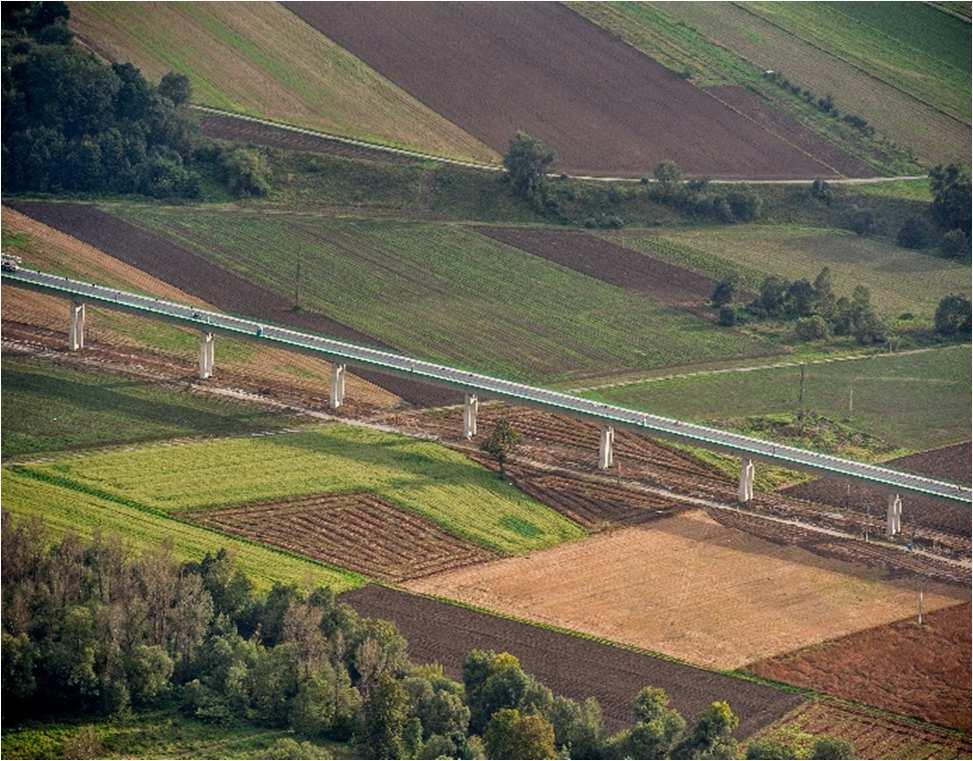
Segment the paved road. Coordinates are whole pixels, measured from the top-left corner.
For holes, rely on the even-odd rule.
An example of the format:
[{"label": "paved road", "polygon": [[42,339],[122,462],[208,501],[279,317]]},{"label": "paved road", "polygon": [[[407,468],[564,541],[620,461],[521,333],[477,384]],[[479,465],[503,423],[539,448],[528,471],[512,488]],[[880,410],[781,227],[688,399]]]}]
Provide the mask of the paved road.
[{"label": "paved road", "polygon": [[322,356],[330,360],[446,386],[489,398],[499,398],[609,425],[640,431],[651,435],[776,463],[788,467],[867,482],[898,492],[918,493],[965,503],[973,503],[973,491],[966,487],[774,443],[678,420],[667,418],[458,369],[396,354],[265,324],[250,319],[201,310],[193,307],[22,268],[14,272],[2,271],[3,282],[197,328],[203,331],[223,333]]}]

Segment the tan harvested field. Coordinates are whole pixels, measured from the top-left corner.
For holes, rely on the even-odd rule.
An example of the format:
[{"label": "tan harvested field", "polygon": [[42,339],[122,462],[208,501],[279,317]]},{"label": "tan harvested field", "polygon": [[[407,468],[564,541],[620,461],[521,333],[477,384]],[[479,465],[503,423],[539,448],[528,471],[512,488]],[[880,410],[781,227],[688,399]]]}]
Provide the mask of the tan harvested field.
[{"label": "tan harvested field", "polygon": [[172,3],[154,2],[125,4],[71,3],[71,27],[87,45],[109,60],[135,63],[150,80],[157,81],[171,69],[190,77],[195,102],[210,106],[331,133],[417,149],[425,152],[484,161],[497,161],[496,153],[379,74],[277,3]]},{"label": "tan harvested field", "polygon": [[898,144],[913,149],[921,160],[936,163],[957,160],[969,163],[971,134],[970,127],[823,50],[808,43],[736,4],[709,2],[667,2],[652,4],[667,15],[692,27],[715,43],[732,51],[761,68],[779,71],[790,80],[821,95],[831,94],[840,110],[862,116]]},{"label": "tan harvested field", "polygon": [[[3,207],[3,230],[16,241],[6,247],[23,257],[26,266],[152,295],[161,298],[213,309],[208,303],[73,237],[7,207]],[[270,385],[289,385],[314,391],[326,400],[330,381],[330,365],[318,359],[291,352],[239,343],[227,352],[227,342],[220,341],[217,351],[217,371],[230,369],[236,374],[249,376],[260,385],[261,380]],[[86,324],[86,340],[90,345],[101,344],[107,347],[146,348],[162,349],[168,354],[179,353],[184,366],[171,368],[178,375],[195,361],[194,332],[134,316],[93,308],[89,313]],[[23,323],[59,333],[67,331],[67,306],[63,300],[30,291],[2,286],[3,321]],[[350,374],[346,380],[348,396],[373,406],[389,408],[399,405],[400,399],[386,390]]]},{"label": "tan harvested field", "polygon": [[[916,600],[913,586],[886,580],[881,572],[814,555],[804,549],[775,544],[719,523],[699,511],[685,511],[649,524],[606,533],[582,542],[426,578],[407,584],[414,591],[436,594],[540,622],[552,624],[652,650],[712,668],[736,668],[753,661],[902,618],[914,609]],[[965,599],[960,588],[926,583],[926,610],[934,610]]]}]

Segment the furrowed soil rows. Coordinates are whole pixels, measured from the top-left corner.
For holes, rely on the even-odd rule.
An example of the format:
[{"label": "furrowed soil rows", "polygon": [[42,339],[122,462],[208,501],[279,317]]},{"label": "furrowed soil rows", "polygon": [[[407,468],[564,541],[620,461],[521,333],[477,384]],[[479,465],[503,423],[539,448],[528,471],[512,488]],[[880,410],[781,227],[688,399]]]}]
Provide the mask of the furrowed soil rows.
[{"label": "furrowed soil rows", "polygon": [[[915,610],[915,586],[887,580],[882,573],[839,561],[822,558],[797,547],[781,546],[719,524],[700,511],[683,511],[645,525],[622,529],[520,558],[504,559],[407,583],[412,591],[448,597],[496,611],[580,631],[717,668],[733,668],[817,642],[902,618]],[[931,611],[968,598],[968,591],[926,581],[926,608]]]},{"label": "furrowed soil rows", "polygon": [[919,725],[874,714],[864,709],[821,701],[815,701],[799,707],[761,734],[764,738],[779,735],[785,738],[794,730],[815,735],[826,734],[852,743],[858,758],[879,759],[956,759],[969,757],[971,752],[969,735],[964,736],[929,724]]},{"label": "furrowed soil rows", "polygon": [[[883,517],[887,507],[887,495],[881,491],[857,484],[850,484],[834,479],[823,478],[785,489],[782,493],[795,497],[833,505],[859,513]],[[934,478],[966,484],[970,483],[971,443],[966,443],[925,452],[890,461],[883,464],[894,469],[908,471]],[[971,530],[971,507],[910,494],[904,498],[903,522],[969,538]]]},{"label": "furrowed soil rows", "polygon": [[607,725],[614,730],[633,722],[631,704],[638,691],[648,685],[664,688],[670,694],[673,706],[692,718],[715,700],[728,700],[741,718],[739,736],[751,734],[794,708],[802,700],[797,696],[774,689],[578,637],[474,611],[446,603],[390,589],[370,586],[341,597],[365,616],[392,620],[409,642],[410,655],[415,661],[439,661],[451,677],[460,678],[466,653],[475,648],[509,652],[518,657],[524,669],[558,693],[580,700],[593,696],[599,699]]},{"label": "furrowed soil rows", "polygon": [[966,731],[970,731],[971,683],[971,609],[970,602],[925,614],[923,624],[919,627],[915,616],[883,626],[872,628],[835,640],[754,663],[747,668],[760,676],[809,688]]},{"label": "furrowed soil rows", "polygon": [[392,581],[418,577],[496,558],[496,553],[453,536],[430,521],[398,507],[375,495],[367,493],[342,493],[317,495],[189,514],[192,519],[204,525],[379,578]]},{"label": "furrowed soil rows", "polygon": [[556,4],[328,3],[290,2],[286,7],[427,105],[502,154],[518,129],[527,130],[557,151],[559,169],[578,174],[640,175],[663,159],[675,160],[687,173],[729,178],[774,178],[831,176],[829,168],[781,140],[569,9]]},{"label": "furrowed soil rows", "polygon": [[[219,309],[232,313],[250,315],[299,330],[305,330],[367,344],[379,348],[390,348],[370,336],[333,320],[322,314],[294,311],[292,303],[280,296],[214,264],[167,239],[85,204],[32,202],[16,202],[9,205],[17,210],[62,231],[213,305]],[[368,371],[359,371],[359,375],[409,401],[421,405],[457,402],[460,397],[456,392]]]},{"label": "furrowed soil rows", "polygon": [[476,227],[478,232],[491,238],[617,286],[647,294],[664,303],[698,305],[708,300],[713,291],[714,281],[696,273],[582,232],[542,230],[520,228]]}]

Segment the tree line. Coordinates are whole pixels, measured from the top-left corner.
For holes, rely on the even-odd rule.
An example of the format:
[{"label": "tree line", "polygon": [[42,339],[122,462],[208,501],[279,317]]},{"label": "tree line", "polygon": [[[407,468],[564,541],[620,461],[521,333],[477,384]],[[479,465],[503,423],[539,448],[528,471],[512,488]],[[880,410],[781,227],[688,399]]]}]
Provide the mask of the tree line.
[{"label": "tree line", "polygon": [[[350,742],[366,758],[738,758],[742,750],[733,735],[739,720],[725,701],[714,702],[691,723],[672,707],[664,690],[646,686],[633,701],[633,725],[616,733],[607,732],[597,700],[578,701],[558,695],[523,670],[516,656],[473,649],[464,662],[461,682],[446,677],[441,666],[410,662],[406,641],[391,622],[361,617],[326,588],[306,590],[278,583],[262,598],[224,550],[206,554],[200,562],[178,563],[167,546],[133,556],[116,536],[95,535],[89,542],[69,533],[55,542],[39,518],[16,520],[4,513],[2,539],[2,708],[5,720],[81,714],[116,717],[161,704],[176,703],[187,716],[225,726],[241,722],[291,730],[305,742],[290,740],[274,753],[291,757],[321,756],[321,748],[308,744],[325,739]],[[816,738],[810,758],[849,758],[853,748],[832,738]],[[795,757],[796,751],[772,742],[752,742],[746,752],[748,758]]]},{"label": "tree line", "polygon": [[3,4],[2,73],[2,158],[5,171],[4,189],[11,192],[136,193],[159,198],[199,198],[204,177],[210,176],[238,197],[268,193],[271,173],[260,153],[241,148],[225,148],[203,137],[187,111],[192,89],[186,76],[170,72],[156,85],[150,84],[133,64],[106,64],[74,44],[67,23],[71,12],[64,2],[11,2]]}]

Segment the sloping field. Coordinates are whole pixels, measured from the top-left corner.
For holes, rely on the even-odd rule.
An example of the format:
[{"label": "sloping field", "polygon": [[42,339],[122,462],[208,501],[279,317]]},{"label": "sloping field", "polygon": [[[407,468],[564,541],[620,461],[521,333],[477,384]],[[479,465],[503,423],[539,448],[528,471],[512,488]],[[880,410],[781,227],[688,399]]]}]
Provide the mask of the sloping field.
[{"label": "sloping field", "polygon": [[445,531],[501,553],[516,553],[549,546],[585,535],[579,527],[497,479],[493,473],[440,445],[371,430],[334,424],[269,436],[158,444],[80,456],[37,465],[38,472],[66,479],[79,491],[98,489],[123,497],[151,510],[172,513],[279,500],[284,498],[332,493],[368,492],[436,523]]},{"label": "sloping field", "polygon": [[971,606],[967,603],[938,610],[926,615],[922,626],[918,625],[915,615],[903,620],[855,633],[842,638],[754,663],[747,668],[760,676],[832,694],[943,725],[969,731],[971,710]]},{"label": "sloping field", "polygon": [[779,737],[786,742],[796,735],[827,735],[836,737],[851,743],[855,749],[858,758],[873,759],[958,759],[970,756],[971,746],[969,735],[951,731],[928,724],[898,720],[860,708],[823,701],[814,701],[801,706],[760,734],[765,737]]},{"label": "sloping field", "polygon": [[[101,250],[118,259],[206,302],[223,311],[262,318],[279,325],[345,339],[383,348],[383,344],[366,334],[342,324],[323,314],[293,309],[293,259],[285,264],[292,277],[282,295],[266,289],[211,262],[179,244],[86,204],[31,202],[17,202],[10,205],[25,214]],[[458,400],[458,394],[405,379],[379,375],[363,369],[358,375],[407,400],[419,404],[440,404]],[[173,216],[191,213],[187,207],[171,210]],[[270,254],[277,246],[273,240],[265,253]],[[137,218],[146,213],[144,209],[132,215]],[[281,267],[286,266],[277,255]]]},{"label": "sloping field", "polygon": [[[833,479],[821,478],[782,490],[790,496],[830,504],[862,513],[879,516],[883,515],[887,506],[887,493],[858,484],[850,484]],[[884,465],[896,469],[920,474],[956,483],[971,484],[971,444],[967,443],[932,450],[885,462]],[[903,525],[907,530],[910,525],[918,525],[969,537],[973,521],[970,506],[948,503],[918,495],[911,495],[904,500]]]},{"label": "sloping field", "polygon": [[632,700],[644,686],[662,687],[670,694],[673,705],[690,719],[716,700],[728,700],[741,718],[739,736],[749,735],[796,707],[802,698],[783,691],[571,635],[475,611],[435,600],[373,585],[342,596],[341,600],[350,603],[361,615],[392,620],[409,642],[409,654],[419,662],[441,662],[447,674],[460,679],[464,660],[469,650],[476,648],[510,652],[519,658],[524,669],[556,692],[580,700],[596,696],[603,710],[605,722],[612,730],[632,723]]},{"label": "sloping field", "polygon": [[[666,2],[652,5],[665,14],[694,28],[713,42],[750,61],[762,70],[777,70],[791,81],[811,90],[820,97],[831,94],[840,110],[861,116],[900,145],[913,149],[923,161],[935,163],[958,160],[969,163],[970,129],[968,125],[863,70],[852,62],[842,60],[826,50],[800,38],[740,5],[728,3]],[[940,14],[948,23],[953,21],[944,14]],[[829,7],[824,13],[838,13]],[[920,3],[902,4],[912,8]],[[905,8],[895,13],[910,13]],[[883,7],[878,14],[889,12]]]},{"label": "sloping field", "polygon": [[866,285],[871,292],[872,302],[881,313],[891,319],[907,311],[920,319],[931,320],[940,299],[951,292],[970,296],[971,289],[969,264],[944,259],[939,256],[901,248],[880,240],[859,237],[850,231],[794,225],[740,225],[720,228],[711,227],[688,230],[666,230],[659,240],[656,234],[633,230],[602,235],[622,245],[665,259],[667,241],[674,241],[746,270],[795,279],[803,277],[812,281],[823,267],[830,268],[836,294],[850,297],[856,285]]},{"label": "sloping field", "polygon": [[582,232],[480,226],[475,229],[481,234],[611,284],[648,295],[663,303],[698,305],[710,298],[715,282],[697,273]]},{"label": "sloping field", "polygon": [[[440,595],[527,619],[581,631],[715,668],[735,668],[750,662],[900,618],[914,610],[915,588],[897,585],[860,566],[820,558],[800,548],[779,546],[735,529],[726,528],[699,511],[686,511],[648,524],[603,534],[574,544],[524,557],[497,561],[407,583],[413,591]],[[926,586],[929,611],[951,604],[966,594],[955,588],[930,583]]]},{"label": "sloping field", "polygon": [[552,3],[420,4],[291,2],[285,6],[424,103],[502,154],[517,130],[524,129],[546,142],[559,153],[558,169],[574,173],[641,176],[663,159],[674,159],[687,173],[730,178],[822,177],[832,173],[828,167],[753,123],[567,8]]},{"label": "sloping field", "polygon": [[[806,365],[806,410],[837,420],[846,420],[857,429],[879,437],[897,447],[923,449],[953,444],[969,437],[971,413],[970,386],[970,348],[959,346],[912,354],[882,354],[864,358]],[[799,365],[762,369],[732,369],[698,375],[648,381],[588,392],[585,396],[663,415],[700,421],[722,420],[777,413],[799,412],[800,370]],[[853,411],[847,410],[851,394]]]},{"label": "sloping field", "polygon": [[[81,227],[85,235],[108,236],[105,245],[120,248],[123,238],[147,246],[135,256],[146,268],[166,267],[165,279],[195,280],[206,274],[213,282],[200,285],[234,311],[253,311],[265,303],[267,318],[286,324],[307,325],[312,315],[326,315],[343,329],[421,357],[525,381],[550,382],[599,373],[663,366],[681,361],[767,354],[778,350],[771,344],[717,328],[711,323],[638,294],[608,284],[456,226],[371,219],[347,219],[298,214],[132,206],[111,208],[113,214],[124,215],[132,224],[78,206],[59,216],[58,223]],[[304,313],[289,313],[298,256],[302,262]],[[150,227],[157,235],[134,225]]]},{"label": "sloping field", "polygon": [[207,4],[155,3],[107,5],[80,2],[70,4],[72,28],[86,44],[108,59],[135,63],[150,80],[157,81],[171,69],[190,77],[196,103],[323,131],[443,155],[486,161],[498,160],[497,154],[405,92],[276,3],[215,3]]},{"label": "sloping field", "polygon": [[[210,304],[94,247],[7,207],[3,207],[4,249],[21,256],[26,266],[86,281],[94,282],[206,308],[214,308]],[[221,337],[217,353],[217,370],[225,374],[231,368],[241,380],[246,378],[262,387],[283,385],[314,390],[326,397],[330,383],[330,364],[320,359]],[[195,332],[164,323],[108,310],[90,308],[86,324],[86,346],[101,343],[117,347],[142,347],[180,358],[180,368],[195,361],[198,351],[198,337]],[[68,325],[64,300],[4,285],[2,316],[8,324],[12,320],[66,333]],[[346,382],[350,400],[385,407],[398,405],[398,397],[356,376],[348,376]]]},{"label": "sloping field", "polygon": [[377,496],[365,492],[328,494],[190,513],[189,519],[215,529],[354,570],[374,578],[398,580],[431,574],[495,558],[497,554],[448,534],[431,521],[404,510]]},{"label": "sloping field", "polygon": [[36,469],[3,468],[2,489],[3,509],[19,517],[40,516],[55,537],[72,532],[89,539],[97,532],[119,535],[128,546],[139,552],[155,550],[169,542],[175,557],[184,561],[200,561],[205,553],[225,548],[231,552],[238,565],[261,590],[269,589],[274,582],[331,586],[336,591],[354,588],[363,582],[357,575],[183,522],[108,494],[81,490],[60,484],[56,475],[39,473]]}]

